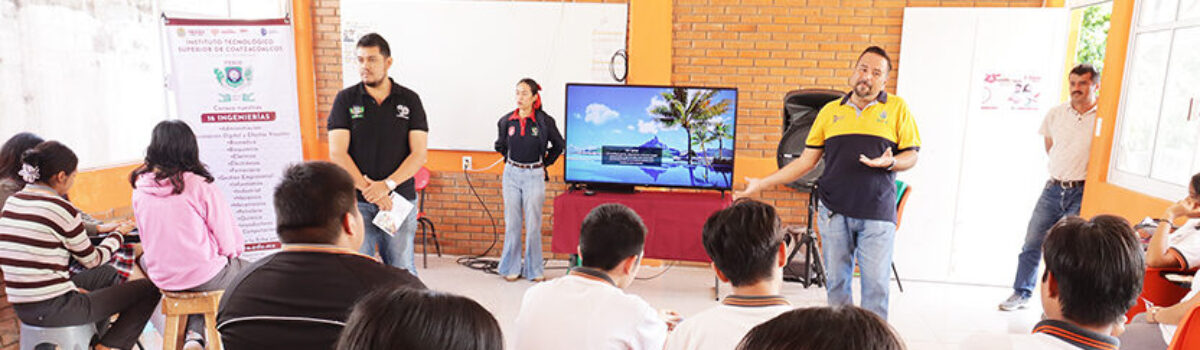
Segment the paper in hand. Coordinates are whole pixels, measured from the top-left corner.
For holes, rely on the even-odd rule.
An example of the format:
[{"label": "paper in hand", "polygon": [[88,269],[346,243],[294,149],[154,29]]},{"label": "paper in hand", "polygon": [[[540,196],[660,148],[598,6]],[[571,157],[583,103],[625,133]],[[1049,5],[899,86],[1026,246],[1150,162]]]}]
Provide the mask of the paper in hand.
[{"label": "paper in hand", "polygon": [[392,209],[389,211],[379,211],[372,221],[372,223],[390,235],[393,235],[400,227],[403,222],[414,208],[413,204],[401,196],[393,192],[390,195],[392,203]]}]

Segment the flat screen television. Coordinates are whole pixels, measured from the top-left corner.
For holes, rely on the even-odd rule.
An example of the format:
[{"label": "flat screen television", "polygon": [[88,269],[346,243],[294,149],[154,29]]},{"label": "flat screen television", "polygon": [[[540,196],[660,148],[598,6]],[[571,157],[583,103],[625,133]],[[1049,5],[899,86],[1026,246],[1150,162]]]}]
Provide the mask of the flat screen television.
[{"label": "flat screen television", "polygon": [[671,187],[722,190],[730,190],[733,178],[737,101],[737,90],[733,88],[633,85],[567,84],[565,96],[566,112],[564,116],[566,145],[564,172],[565,181],[572,184]]}]

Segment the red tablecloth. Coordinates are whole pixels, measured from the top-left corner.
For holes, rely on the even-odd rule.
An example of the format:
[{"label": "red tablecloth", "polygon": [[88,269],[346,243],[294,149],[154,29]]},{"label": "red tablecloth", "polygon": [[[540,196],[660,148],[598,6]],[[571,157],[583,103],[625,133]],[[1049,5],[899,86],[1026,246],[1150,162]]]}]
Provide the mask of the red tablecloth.
[{"label": "red tablecloth", "polygon": [[552,252],[574,254],[577,250],[580,227],[584,218],[594,207],[607,203],[619,203],[629,207],[639,214],[649,230],[645,248],[645,258],[706,262],[710,261],[702,245],[701,233],[704,222],[713,213],[728,206],[732,200],[730,193],[723,196],[719,193],[663,192],[648,191],[631,194],[600,193],[590,196],[585,195],[580,191],[562,193],[554,199],[554,221],[552,237]]}]

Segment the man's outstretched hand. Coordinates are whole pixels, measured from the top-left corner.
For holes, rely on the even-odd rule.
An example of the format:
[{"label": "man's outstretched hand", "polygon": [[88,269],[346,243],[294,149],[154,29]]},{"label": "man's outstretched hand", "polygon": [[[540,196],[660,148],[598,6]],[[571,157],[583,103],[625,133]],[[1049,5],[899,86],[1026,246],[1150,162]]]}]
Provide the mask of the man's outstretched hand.
[{"label": "man's outstretched hand", "polygon": [[882,155],[876,158],[872,159],[863,154],[860,154],[860,162],[872,168],[891,168],[896,162],[891,149],[889,146]]}]

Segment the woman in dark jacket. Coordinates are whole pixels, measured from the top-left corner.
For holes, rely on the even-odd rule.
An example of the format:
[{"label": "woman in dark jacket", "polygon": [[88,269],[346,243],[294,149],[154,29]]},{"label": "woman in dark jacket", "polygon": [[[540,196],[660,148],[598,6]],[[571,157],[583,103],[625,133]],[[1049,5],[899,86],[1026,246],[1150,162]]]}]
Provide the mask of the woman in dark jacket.
[{"label": "woman in dark jacket", "polygon": [[[505,157],[506,162],[502,184],[504,202],[505,230],[505,240],[498,273],[510,282],[522,277],[536,282],[544,279],[543,270],[541,230],[542,209],[545,198],[546,167],[550,166],[562,153],[565,142],[558,130],[554,119],[543,111],[539,92],[541,88],[533,79],[526,78],[519,81],[516,86],[517,109],[502,116],[498,122],[498,137],[494,148]],[[525,227],[524,261],[522,265],[521,226]]]}]

